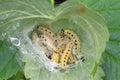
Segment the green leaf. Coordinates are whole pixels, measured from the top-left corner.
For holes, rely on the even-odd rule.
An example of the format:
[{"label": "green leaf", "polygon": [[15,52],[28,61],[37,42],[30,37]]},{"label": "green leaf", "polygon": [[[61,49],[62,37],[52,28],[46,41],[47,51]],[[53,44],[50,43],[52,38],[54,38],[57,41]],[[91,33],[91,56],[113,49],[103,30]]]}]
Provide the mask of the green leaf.
[{"label": "green leaf", "polygon": [[7,79],[11,77],[11,76],[16,74],[20,69],[20,67],[17,61],[16,56],[18,55],[18,51],[16,47],[11,44],[12,43],[5,41],[1,41],[0,39],[0,80]]},{"label": "green leaf", "polygon": [[[11,32],[9,31],[13,31],[15,32],[11,34],[14,34],[18,32],[18,30],[23,30],[23,27],[25,27],[24,25],[28,25],[28,28],[31,24],[35,24],[39,22],[39,18],[42,18],[43,20],[43,21],[47,19],[53,19],[53,17],[54,11],[52,7],[48,1],[41,1],[35,0],[37,1],[29,0],[24,1],[24,0],[19,1],[14,0],[8,1],[10,0],[3,0],[5,1],[1,1],[0,4],[0,18],[1,16],[0,21],[0,25],[1,23],[0,30],[1,28],[0,34],[2,34],[4,32],[8,31],[7,33]],[[3,27],[7,25],[8,25],[7,27]],[[36,4],[39,3],[39,5]],[[15,5],[10,5],[13,4]],[[16,30],[17,28],[17,32]],[[48,6],[45,6],[46,5]],[[24,24],[23,23],[24,21]]]},{"label": "green leaf", "polygon": [[[23,62],[25,62],[24,72],[26,77],[32,80],[47,80],[45,79],[54,80],[84,80],[101,80],[101,79],[104,75],[103,71],[99,65],[100,60],[102,53],[103,52],[105,48],[106,42],[108,39],[109,35],[105,22],[104,18],[99,14],[95,12],[90,10],[82,5],[81,5],[76,1],[71,0],[64,3],[59,6],[54,8],[48,1],[39,0],[20,0],[22,1],[17,0],[13,0],[9,1],[10,0],[0,1],[0,22],[1,20],[0,26],[0,30],[1,38],[3,39],[5,33],[8,37],[8,39],[11,37],[15,37],[20,41],[20,45],[18,47],[20,50],[23,57]],[[64,73],[60,72],[50,72],[48,68],[50,68],[52,64],[48,63],[47,63],[46,59],[43,63],[44,57],[40,55],[42,54],[42,50],[40,47],[40,50],[37,48],[35,46],[32,42],[29,36],[29,35],[33,29],[36,25],[42,25],[48,28],[55,33],[62,29],[70,29],[76,33],[80,38],[81,46],[81,50],[82,54],[86,57],[86,59],[85,63],[79,64],[74,65],[74,69],[68,69],[68,72]],[[50,66],[45,66],[48,65]]]},{"label": "green leaf", "polygon": [[106,74],[105,79],[106,80],[119,80],[120,78],[120,76],[117,75],[120,75],[120,55],[119,57],[120,49],[120,1],[118,0],[113,0],[115,1],[111,0],[88,0],[90,1],[86,0],[79,0],[83,2],[83,4],[85,4],[90,8],[95,10],[101,13],[105,18],[106,19],[108,28],[110,32],[110,38],[108,44],[107,42],[107,47],[103,55],[103,58],[105,62],[103,66],[103,68]]}]

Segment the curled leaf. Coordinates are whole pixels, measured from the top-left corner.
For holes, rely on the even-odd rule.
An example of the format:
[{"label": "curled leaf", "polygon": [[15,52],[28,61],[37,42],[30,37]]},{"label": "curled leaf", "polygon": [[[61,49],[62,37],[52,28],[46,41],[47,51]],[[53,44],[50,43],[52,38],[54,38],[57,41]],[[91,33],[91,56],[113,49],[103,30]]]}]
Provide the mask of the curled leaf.
[{"label": "curled leaf", "polygon": [[[76,0],[74,1],[70,0],[65,2],[59,6],[54,8],[51,4],[46,1],[39,0],[28,0],[24,1],[24,0],[19,1],[11,0],[13,1],[9,1],[5,0],[7,1],[0,2],[1,6],[9,5],[9,8],[3,7],[0,11],[0,16],[2,16],[0,26],[0,30],[2,30],[0,34],[6,33],[7,35],[16,37],[20,41],[20,45],[18,46],[17,46],[20,50],[23,57],[23,62],[25,62],[25,66],[24,71],[26,78],[30,78],[32,80],[47,80],[45,79],[53,80],[57,80],[55,79],[62,80],[67,80],[65,79],[72,80],[91,80],[95,79],[96,80],[101,78],[104,74],[102,70],[99,66],[99,62],[101,57],[101,55],[105,48],[106,42],[107,41],[108,41],[109,34],[106,26],[104,18],[99,14],[86,8],[85,6],[79,4]],[[38,48],[39,45],[35,43],[33,45],[33,43],[30,36],[31,36],[31,32],[32,32],[36,25],[41,25],[49,29],[56,34],[59,30],[64,29],[69,29],[73,31],[79,37],[81,45],[81,52],[85,57],[86,58],[85,62],[80,64],[76,64],[73,68],[69,69],[65,72],[57,71],[53,72],[53,67],[50,66],[55,66],[56,64],[50,61],[44,54],[44,50],[42,50],[42,47]],[[4,38],[3,34],[0,38]],[[11,4],[15,4],[16,5],[11,5]],[[24,7],[24,11],[23,9],[22,7]]]}]

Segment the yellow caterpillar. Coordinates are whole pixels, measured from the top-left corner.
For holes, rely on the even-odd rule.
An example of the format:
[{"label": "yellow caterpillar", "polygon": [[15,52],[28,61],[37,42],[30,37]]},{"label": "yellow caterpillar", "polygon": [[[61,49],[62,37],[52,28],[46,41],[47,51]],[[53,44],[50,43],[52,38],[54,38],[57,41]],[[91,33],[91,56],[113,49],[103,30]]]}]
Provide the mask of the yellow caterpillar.
[{"label": "yellow caterpillar", "polygon": [[64,45],[70,41],[71,40],[68,40],[66,36],[64,34],[64,30],[63,29],[61,30],[56,34],[58,46]]},{"label": "yellow caterpillar", "polygon": [[32,33],[32,40],[35,41],[38,39],[38,36],[36,32],[34,30]]},{"label": "yellow caterpillar", "polygon": [[73,49],[73,54],[77,54],[80,55],[81,54],[80,49],[80,42],[79,38],[73,31],[69,30],[64,30],[64,34],[71,40],[74,42],[74,48],[73,46],[74,51]]},{"label": "yellow caterpillar", "polygon": [[60,30],[56,35],[56,36],[60,43],[61,42],[64,40],[64,35],[63,30]]},{"label": "yellow caterpillar", "polygon": [[[59,46],[56,50],[56,51],[59,55],[63,55],[62,54],[66,46],[64,45]],[[69,63],[74,63],[75,62],[75,58],[71,53],[70,56],[68,60]]]},{"label": "yellow caterpillar", "polygon": [[60,60],[61,67],[64,69],[66,69],[66,65],[69,58],[70,57],[73,45],[73,42],[69,42],[66,46],[65,50],[64,50]]},{"label": "yellow caterpillar", "polygon": [[69,63],[75,63],[76,59],[71,53],[70,56],[68,60]]},{"label": "yellow caterpillar", "polygon": [[[34,30],[32,33],[32,38],[33,42],[36,42],[37,39],[39,39],[38,35]],[[50,54],[48,52],[46,48],[43,44],[39,43],[38,43],[41,47],[42,45],[43,50],[44,48],[45,54],[49,59]]]},{"label": "yellow caterpillar", "polygon": [[62,45],[58,47],[57,47],[52,56],[52,57],[51,61],[55,62],[59,62],[59,59],[62,54],[63,50],[64,52],[65,46],[66,45]]},{"label": "yellow caterpillar", "polygon": [[58,41],[61,39],[58,39],[54,33],[48,29],[44,27],[38,27],[38,30],[43,33],[43,34],[48,36],[52,39],[55,46],[59,45],[58,44]]},{"label": "yellow caterpillar", "polygon": [[51,61],[59,63],[58,62],[60,57],[58,53],[53,53],[52,58],[51,56]]},{"label": "yellow caterpillar", "polygon": [[56,48],[51,38],[45,35],[40,35],[39,38],[40,36],[40,41],[42,41],[42,42],[48,49],[52,51],[52,50],[55,51],[56,49]]},{"label": "yellow caterpillar", "polygon": [[48,29],[44,27],[38,27],[38,30],[43,33],[43,34],[48,36],[52,39],[54,40],[55,34],[51,31]]},{"label": "yellow caterpillar", "polygon": [[[58,56],[56,56],[56,55],[59,55],[59,58],[60,57],[65,49],[66,45],[61,45],[61,46],[57,47],[57,49],[55,51],[56,53],[54,53],[55,55],[52,55],[58,57]],[[74,63],[76,59],[75,58],[71,53],[70,56],[69,56],[68,61],[69,63]],[[58,58],[54,58],[54,59],[52,59],[53,61],[58,61]],[[56,53],[58,53],[56,54]]]},{"label": "yellow caterpillar", "polygon": [[56,50],[56,52],[60,54],[61,55],[63,54],[61,53],[65,50],[66,44],[60,46],[58,46]]}]

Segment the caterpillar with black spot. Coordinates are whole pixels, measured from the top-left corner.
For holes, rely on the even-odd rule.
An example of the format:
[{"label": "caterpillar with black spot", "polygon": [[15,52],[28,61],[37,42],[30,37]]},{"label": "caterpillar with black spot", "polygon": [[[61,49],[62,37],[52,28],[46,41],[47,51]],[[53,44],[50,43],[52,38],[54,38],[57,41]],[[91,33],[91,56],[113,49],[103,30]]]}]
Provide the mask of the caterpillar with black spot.
[{"label": "caterpillar with black spot", "polygon": [[71,40],[74,42],[73,53],[74,54],[76,54],[81,55],[80,46],[80,42],[79,38],[73,31],[69,30],[64,30],[64,34]]},{"label": "caterpillar with black spot", "polygon": [[32,34],[32,39],[35,44],[37,40],[37,44],[39,44],[39,46],[40,46],[44,49],[45,53],[45,54],[48,58],[50,55],[48,52],[46,47],[41,43],[39,43],[39,38],[37,32],[33,31]]},{"label": "caterpillar with black spot", "polygon": [[[63,45],[59,46],[56,50],[56,52],[60,55],[62,55],[63,52],[66,46],[67,45]],[[75,58],[71,53],[70,56],[68,60],[69,63],[74,63],[76,59]]]},{"label": "caterpillar with black spot", "polygon": [[69,57],[70,57],[73,45],[73,42],[69,42],[66,46],[65,50],[63,52],[60,60],[60,64],[62,68],[62,69],[66,69],[66,67]]},{"label": "caterpillar with black spot", "polygon": [[44,27],[38,26],[37,29],[45,35],[49,36],[53,41],[55,37],[55,34],[51,31],[48,29]]},{"label": "caterpillar with black spot", "polygon": [[[58,63],[60,55],[61,57],[62,55],[62,54],[65,49],[66,45],[62,45],[58,47],[57,47],[55,51],[55,53],[53,53],[52,61],[56,61],[55,62],[57,61]],[[71,53],[68,60],[69,63],[74,63],[76,59],[75,58]],[[57,56],[59,55],[59,57]],[[55,57],[56,55],[56,59]]]},{"label": "caterpillar with black spot", "polygon": [[56,49],[55,45],[54,44],[54,43],[51,38],[43,34],[43,35],[38,36],[40,37],[40,41],[51,51],[55,51]]},{"label": "caterpillar with black spot", "polygon": [[51,61],[55,62],[59,62],[60,56],[61,56],[63,51],[64,51],[65,45],[60,45],[62,46],[58,46],[54,52],[51,58]]},{"label": "caterpillar with black spot", "polygon": [[65,38],[61,29],[56,35],[58,46],[60,46],[64,44],[65,42]]},{"label": "caterpillar with black spot", "polygon": [[54,33],[48,29],[47,28],[38,26],[39,27],[37,27],[39,31],[43,33],[43,34],[48,36],[52,39],[55,46],[59,45],[58,44],[58,40],[61,40],[59,39],[58,39]]},{"label": "caterpillar with black spot", "polygon": [[70,56],[68,60],[68,63],[72,64],[70,63],[75,63],[76,59],[74,55],[70,54]]}]

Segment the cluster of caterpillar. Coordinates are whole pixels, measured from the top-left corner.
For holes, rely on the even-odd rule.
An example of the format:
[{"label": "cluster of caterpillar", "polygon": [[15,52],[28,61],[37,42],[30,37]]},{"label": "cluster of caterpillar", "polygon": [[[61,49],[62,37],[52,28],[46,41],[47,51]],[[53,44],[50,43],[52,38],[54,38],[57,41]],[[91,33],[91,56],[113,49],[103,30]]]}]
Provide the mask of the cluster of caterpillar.
[{"label": "cluster of caterpillar", "polygon": [[[44,47],[45,51],[45,55],[52,61],[60,64],[60,65],[62,69],[66,69],[67,65],[72,64],[74,64],[76,60],[77,60],[79,59],[75,56],[80,55],[81,57],[80,45],[80,41],[78,36],[72,31],[67,29],[63,29],[58,32],[59,33],[54,33],[50,30],[47,28],[39,26],[37,26],[37,31],[36,31],[33,31],[32,34],[32,38],[33,42],[38,39],[39,41],[39,45],[43,47]],[[82,57],[80,58],[84,60],[84,58]],[[41,34],[36,33],[38,32],[40,32]]]}]

